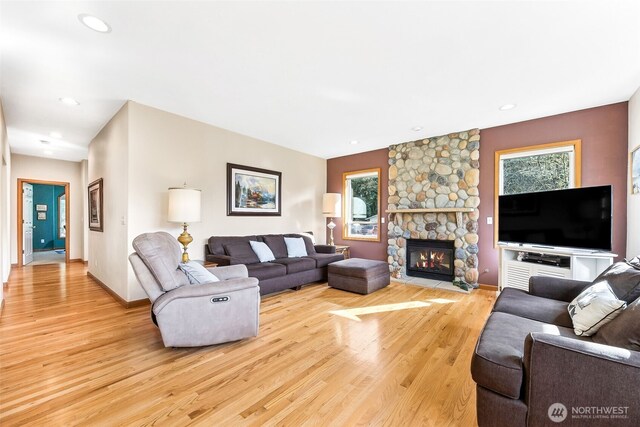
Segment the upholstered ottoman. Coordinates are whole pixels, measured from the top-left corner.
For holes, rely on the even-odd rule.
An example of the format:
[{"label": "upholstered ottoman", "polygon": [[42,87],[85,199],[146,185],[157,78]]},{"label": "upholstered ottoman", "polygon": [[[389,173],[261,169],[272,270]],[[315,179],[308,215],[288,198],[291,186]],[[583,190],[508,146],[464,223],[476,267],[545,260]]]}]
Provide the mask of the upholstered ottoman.
[{"label": "upholstered ottoman", "polygon": [[328,265],[328,285],[334,288],[354,292],[361,294],[367,294],[388,286],[390,282],[390,274],[388,265],[385,261],[381,261],[353,258],[335,262]]}]

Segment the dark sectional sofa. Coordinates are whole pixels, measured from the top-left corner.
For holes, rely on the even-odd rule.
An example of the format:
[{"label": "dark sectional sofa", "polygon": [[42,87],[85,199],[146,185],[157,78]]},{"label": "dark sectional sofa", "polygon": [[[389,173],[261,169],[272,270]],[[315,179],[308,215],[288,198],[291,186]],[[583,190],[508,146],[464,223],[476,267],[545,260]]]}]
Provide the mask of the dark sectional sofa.
[{"label": "dark sectional sofa", "polygon": [[[234,236],[211,236],[205,246],[206,261],[214,262],[221,266],[227,265],[242,264],[246,265],[250,276],[259,279],[260,294],[264,295],[284,290],[297,288],[302,285],[318,281],[327,280],[327,267],[330,263],[344,259],[344,255],[335,253],[335,246],[323,245],[314,245],[311,239],[307,235],[291,234],[272,234],[268,235]],[[288,258],[287,248],[283,237],[303,237],[308,256],[296,258]],[[271,249],[276,259],[270,262],[261,263],[251,248],[249,241],[257,241],[264,242]]]},{"label": "dark sectional sofa", "polygon": [[[576,336],[567,308],[570,302],[591,283],[550,277],[531,277],[529,292],[508,288],[502,291],[481,333],[472,359],[471,370],[472,376],[477,385],[477,417],[479,426],[549,426],[554,425],[573,426],[586,425],[637,426],[640,419],[640,301],[636,294],[640,289],[640,272],[627,267],[625,272],[618,275],[621,285],[615,288],[618,298],[626,300],[629,305],[625,311],[595,334],[588,337]],[[625,419],[597,419],[594,407],[599,411],[613,411],[624,412]],[[580,418],[588,416],[584,411],[592,411],[590,419]]]}]

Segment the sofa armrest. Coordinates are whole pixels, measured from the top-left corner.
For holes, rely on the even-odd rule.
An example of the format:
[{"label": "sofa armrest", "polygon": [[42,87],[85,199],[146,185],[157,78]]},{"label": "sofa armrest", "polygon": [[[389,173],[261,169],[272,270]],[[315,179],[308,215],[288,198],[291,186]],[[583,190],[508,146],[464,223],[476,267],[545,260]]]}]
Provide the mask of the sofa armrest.
[{"label": "sofa armrest", "polygon": [[228,266],[232,264],[232,259],[230,256],[222,255],[207,254],[205,257],[206,261],[212,262],[217,264],[219,266]]},{"label": "sofa armrest", "polygon": [[543,333],[532,333],[526,338],[523,358],[525,373],[525,401],[528,407],[528,425],[547,425],[549,419],[548,410],[553,403],[561,403],[567,408],[570,426],[581,419],[571,419],[574,414],[572,408],[617,408],[626,413],[627,421],[640,419],[640,392],[638,388],[640,381],[640,352],[599,344],[586,340]]},{"label": "sofa armrest", "polygon": [[199,285],[186,285],[165,293],[158,298],[153,305],[153,311],[156,316],[159,315],[163,308],[173,301],[188,298],[193,298],[213,296],[235,292],[253,288],[259,288],[258,283],[258,279],[251,277],[227,280],[220,282],[216,282]]},{"label": "sofa armrest", "polygon": [[229,279],[245,278],[249,277],[248,272],[246,265],[242,264],[236,264],[234,265],[218,267],[211,267],[206,269],[209,271],[219,279],[222,281],[231,280]]},{"label": "sofa armrest", "polygon": [[315,248],[317,253],[334,254],[336,251],[336,246],[332,245],[316,245],[314,246]]},{"label": "sofa armrest", "polygon": [[582,292],[592,282],[541,276],[531,276],[529,282],[529,293],[535,296],[562,301],[570,302]]}]

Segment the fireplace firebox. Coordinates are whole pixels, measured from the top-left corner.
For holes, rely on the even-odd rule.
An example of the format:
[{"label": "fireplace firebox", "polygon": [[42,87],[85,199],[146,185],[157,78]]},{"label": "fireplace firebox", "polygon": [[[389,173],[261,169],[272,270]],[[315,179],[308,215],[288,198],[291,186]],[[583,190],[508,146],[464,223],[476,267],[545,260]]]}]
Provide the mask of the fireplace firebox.
[{"label": "fireplace firebox", "polygon": [[406,260],[406,274],[410,276],[452,281],[454,277],[454,242],[450,241],[423,239],[407,239]]}]

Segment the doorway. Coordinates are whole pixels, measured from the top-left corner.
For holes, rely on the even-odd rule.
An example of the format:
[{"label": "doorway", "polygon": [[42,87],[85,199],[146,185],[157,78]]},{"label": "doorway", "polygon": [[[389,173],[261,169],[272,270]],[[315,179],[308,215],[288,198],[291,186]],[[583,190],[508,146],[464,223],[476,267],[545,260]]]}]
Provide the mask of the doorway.
[{"label": "doorway", "polygon": [[18,266],[58,263],[69,263],[70,214],[69,203],[70,198],[68,182],[47,181],[19,178],[17,192],[17,232]]}]

